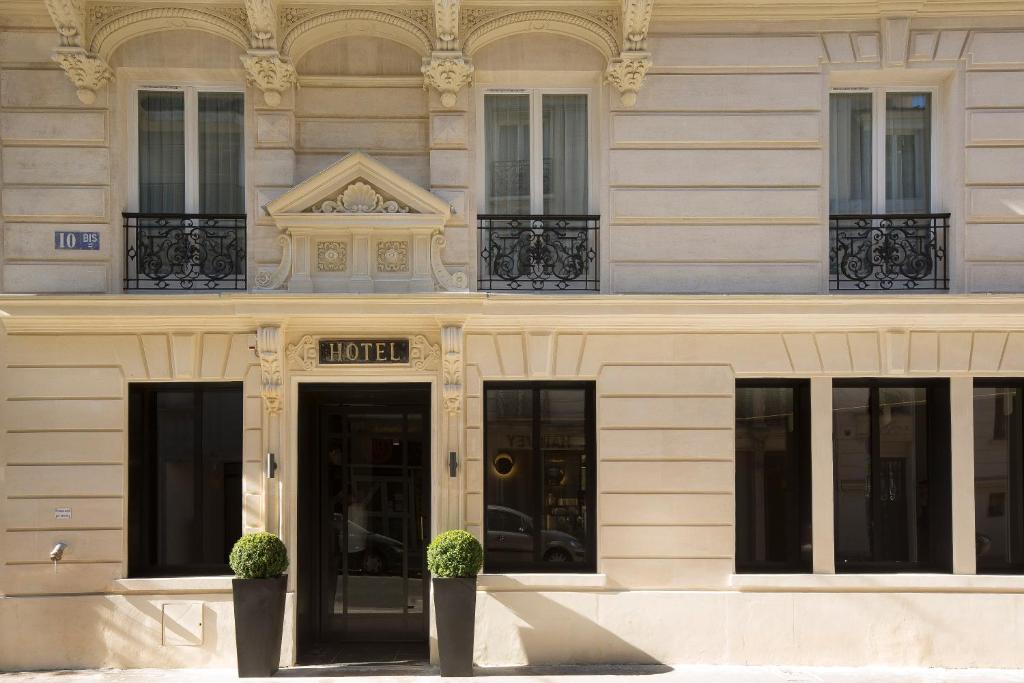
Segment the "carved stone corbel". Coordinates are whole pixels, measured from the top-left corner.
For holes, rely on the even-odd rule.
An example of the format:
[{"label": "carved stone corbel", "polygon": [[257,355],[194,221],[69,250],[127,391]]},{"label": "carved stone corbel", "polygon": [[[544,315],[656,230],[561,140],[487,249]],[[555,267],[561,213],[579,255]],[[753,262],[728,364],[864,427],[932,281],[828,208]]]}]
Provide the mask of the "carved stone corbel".
[{"label": "carved stone corbel", "polygon": [[446,412],[451,415],[457,415],[462,411],[463,393],[463,387],[462,326],[449,325],[442,328],[442,379],[443,383],[442,394]]},{"label": "carved stone corbel", "polygon": [[605,80],[619,92],[622,105],[630,108],[636,105],[637,94],[645,79],[646,75],[652,64],[649,53],[643,52],[623,52],[619,57],[612,60],[606,71]]},{"label": "carved stone corbel", "polygon": [[456,104],[458,92],[471,83],[474,67],[462,52],[459,38],[460,10],[461,0],[433,0],[435,37],[434,38],[434,50],[429,58],[424,59],[421,71],[424,76],[424,89],[433,89],[439,92],[442,105],[449,109]]},{"label": "carved stone corbel", "polygon": [[283,389],[281,354],[281,334],[280,327],[264,326],[257,329],[257,353],[261,368],[261,396],[268,415],[276,415],[282,413]]},{"label": "carved stone corbel", "polygon": [[431,88],[439,92],[442,105],[447,108],[453,107],[457,100],[457,94],[465,86],[471,84],[474,67],[462,53],[456,52],[434,52],[430,58],[425,58],[421,71],[424,76],[424,88]]},{"label": "carved stone corbel", "polygon": [[286,61],[274,50],[263,51],[259,50],[250,50],[247,54],[241,57],[242,62],[246,71],[249,84],[259,88],[263,93],[266,104],[271,107],[277,107],[282,102],[282,93],[297,82],[297,75],[294,67],[290,62]]},{"label": "carved stone corbel", "polygon": [[85,14],[81,0],[46,0],[46,7],[59,35],[60,43],[52,55],[52,59],[61,66],[68,78],[76,87],[79,100],[84,104],[93,104],[96,99],[96,91],[102,88],[113,79],[113,71],[103,59],[87,51],[84,47],[87,43]]},{"label": "carved stone corbel", "polygon": [[464,271],[450,272],[441,259],[441,253],[446,244],[446,239],[441,232],[437,232],[431,237],[430,250],[430,260],[432,272],[435,280],[439,287],[445,291],[465,291],[468,287],[468,277]]},{"label": "carved stone corbel", "polygon": [[622,48],[618,57],[611,60],[606,70],[605,80],[618,91],[622,105],[626,107],[635,107],[638,93],[652,64],[651,56],[647,49],[647,36],[653,12],[653,0],[622,0]]},{"label": "carved stone corbel", "polygon": [[292,259],[291,238],[286,234],[280,234],[277,239],[282,248],[281,262],[274,269],[258,269],[255,278],[255,290],[274,290],[283,286],[291,272]]},{"label": "carved stone corbel", "polygon": [[274,0],[244,0],[246,14],[251,33],[251,43],[253,48],[271,49],[276,51],[277,47],[276,37],[278,24],[277,11]]}]

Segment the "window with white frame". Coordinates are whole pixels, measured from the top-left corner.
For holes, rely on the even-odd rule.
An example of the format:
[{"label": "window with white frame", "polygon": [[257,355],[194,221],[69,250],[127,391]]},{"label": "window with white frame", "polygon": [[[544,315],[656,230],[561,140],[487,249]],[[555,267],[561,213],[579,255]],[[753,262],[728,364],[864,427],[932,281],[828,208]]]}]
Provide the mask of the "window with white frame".
[{"label": "window with white frame", "polygon": [[580,215],[589,213],[588,132],[588,94],[577,92],[518,90],[486,93],[484,99],[485,214],[545,215]]},{"label": "window with white frame", "polygon": [[245,212],[244,186],[244,97],[242,92],[191,87],[139,89],[137,93],[137,170],[138,212],[143,213],[170,214],[183,213],[218,214],[240,214]]},{"label": "window with white frame", "polygon": [[830,98],[830,214],[898,214],[929,213],[932,209],[932,175],[934,97],[931,91],[875,88],[833,93]]}]

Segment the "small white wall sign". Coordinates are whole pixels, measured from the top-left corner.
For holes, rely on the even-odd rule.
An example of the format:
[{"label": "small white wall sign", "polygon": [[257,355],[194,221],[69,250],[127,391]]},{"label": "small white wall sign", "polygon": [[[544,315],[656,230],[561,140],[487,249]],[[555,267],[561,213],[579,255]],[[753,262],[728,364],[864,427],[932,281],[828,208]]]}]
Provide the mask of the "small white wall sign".
[{"label": "small white wall sign", "polygon": [[72,519],[72,507],[56,507],[55,510],[55,519],[60,520],[68,520]]}]

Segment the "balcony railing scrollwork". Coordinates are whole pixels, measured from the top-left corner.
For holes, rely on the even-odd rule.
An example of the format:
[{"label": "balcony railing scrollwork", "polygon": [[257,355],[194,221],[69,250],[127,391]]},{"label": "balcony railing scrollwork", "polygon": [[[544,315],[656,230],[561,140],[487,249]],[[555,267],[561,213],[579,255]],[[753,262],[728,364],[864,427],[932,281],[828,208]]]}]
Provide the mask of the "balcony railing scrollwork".
[{"label": "balcony railing scrollwork", "polygon": [[478,215],[480,254],[478,286],[480,290],[489,291],[507,290],[516,291],[599,291],[599,215]]},{"label": "balcony railing scrollwork", "polygon": [[246,216],[242,214],[152,214],[124,213],[123,217],[125,248],[125,273],[124,286],[125,290],[184,291],[246,290]]},{"label": "balcony railing scrollwork", "polygon": [[884,214],[880,215],[831,215],[830,222],[830,289],[834,291],[850,290],[871,291],[916,290],[943,291],[949,288],[947,244],[950,214]]}]

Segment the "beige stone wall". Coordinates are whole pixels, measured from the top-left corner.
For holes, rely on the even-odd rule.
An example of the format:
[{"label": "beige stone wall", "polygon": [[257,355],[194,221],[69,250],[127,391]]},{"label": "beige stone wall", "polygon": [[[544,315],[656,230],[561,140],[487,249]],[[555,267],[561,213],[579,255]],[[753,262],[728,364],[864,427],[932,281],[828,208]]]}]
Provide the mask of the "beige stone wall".
[{"label": "beige stone wall", "polygon": [[[6,335],[1,340],[0,398],[3,402],[0,495],[0,563],[0,629],[6,634],[0,647],[0,668],[65,665],[134,666],[146,660],[163,666],[230,665],[234,655],[229,581],[191,581],[127,580],[127,394],[129,382],[168,381],[239,381],[244,383],[243,527],[249,530],[263,527],[262,425],[259,368],[249,347],[252,335],[220,332],[153,333],[148,334]],[[58,540],[69,545],[56,572],[47,556]],[[55,519],[57,507],[71,507],[71,519]]]}]

